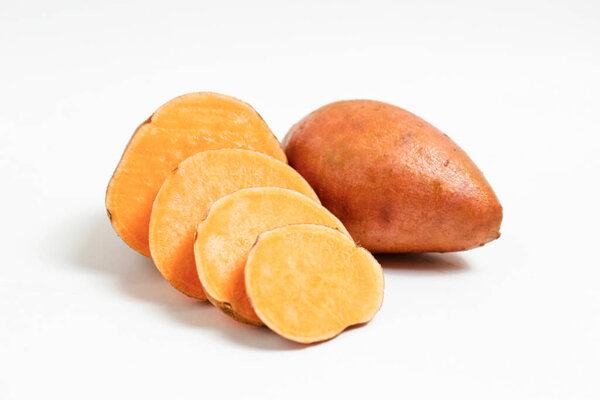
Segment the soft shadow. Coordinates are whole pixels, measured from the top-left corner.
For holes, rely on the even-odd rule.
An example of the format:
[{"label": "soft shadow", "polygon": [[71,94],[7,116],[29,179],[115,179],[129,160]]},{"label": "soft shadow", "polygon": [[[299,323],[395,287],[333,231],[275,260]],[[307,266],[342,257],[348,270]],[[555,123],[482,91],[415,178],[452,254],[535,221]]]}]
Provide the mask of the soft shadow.
[{"label": "soft shadow", "polygon": [[376,258],[384,268],[384,272],[393,271],[418,275],[424,274],[457,273],[468,272],[471,268],[465,259],[459,255],[447,253],[435,253],[413,254],[409,253],[407,254],[377,254]]},{"label": "soft shadow", "polygon": [[307,346],[284,339],[280,336],[275,334],[265,327],[258,327],[239,322],[231,318],[213,306],[208,302],[202,302],[194,301],[193,307],[177,307],[177,309],[172,308],[168,310],[169,315],[174,318],[180,323],[200,329],[204,329],[209,328],[214,330],[231,341],[240,345],[268,350],[296,350],[305,348]]},{"label": "soft shadow", "polygon": [[[128,247],[114,232],[106,216],[100,213],[82,216],[71,222],[73,226],[71,234],[79,238],[79,245],[72,248],[69,259],[78,267],[109,276],[114,281],[116,290],[124,295],[153,304],[162,311],[165,316],[183,324],[201,329],[210,329],[239,345],[270,350],[289,350],[300,349],[305,347],[275,335],[266,328],[250,326],[233,320],[207,302],[201,302],[183,295],[171,286],[161,275],[154,266],[151,259],[141,255]],[[65,226],[61,225],[61,231],[66,231]]]}]

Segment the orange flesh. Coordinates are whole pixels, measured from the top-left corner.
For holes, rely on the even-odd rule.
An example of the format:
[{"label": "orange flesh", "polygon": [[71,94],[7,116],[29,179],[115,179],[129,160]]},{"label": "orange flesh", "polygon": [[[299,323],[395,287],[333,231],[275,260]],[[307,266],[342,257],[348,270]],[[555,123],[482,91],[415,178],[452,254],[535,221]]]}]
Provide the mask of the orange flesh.
[{"label": "orange flesh", "polygon": [[238,148],[255,150],[269,155],[286,163],[286,157],[278,141],[257,112],[249,105],[237,99],[220,94],[203,92],[187,94],[173,99],[158,109],[149,120],[144,123],[136,130],[121,159],[108,186],[106,197],[106,206],[113,226],[118,234],[129,246],[146,256],[150,256],[148,240],[150,216],[153,202],[164,180],[175,167],[184,159],[201,151],[225,148]]},{"label": "orange flesh", "polygon": [[263,324],[254,311],[246,294],[244,279],[244,269],[247,255],[260,233],[290,224],[308,223],[328,226],[348,234],[342,223],[324,207],[303,195],[288,189],[268,187],[241,190],[220,199],[211,205],[207,218],[199,224],[194,245],[195,259],[199,277],[208,299],[219,308],[228,314],[241,321],[257,325]]},{"label": "orange flesh", "polygon": [[247,293],[258,316],[272,330],[285,338],[302,343],[309,343],[331,339],[349,326],[370,321],[382,304],[384,283],[381,267],[369,252],[359,247],[347,236],[335,230],[323,226],[306,224],[302,225],[290,225],[261,234],[249,254],[245,268],[245,280]]},{"label": "orange flesh", "polygon": [[189,296],[204,300],[206,298],[199,279],[194,260],[193,242],[197,226],[204,219],[211,204],[221,197],[244,188],[267,186],[283,187],[297,191],[318,202],[317,196],[305,180],[294,170],[286,164],[264,154],[248,150],[232,149],[223,149],[201,152],[183,161],[173,173],[168,176],[155,199],[151,214],[149,238],[150,250],[154,263],[165,278],[176,288]]}]

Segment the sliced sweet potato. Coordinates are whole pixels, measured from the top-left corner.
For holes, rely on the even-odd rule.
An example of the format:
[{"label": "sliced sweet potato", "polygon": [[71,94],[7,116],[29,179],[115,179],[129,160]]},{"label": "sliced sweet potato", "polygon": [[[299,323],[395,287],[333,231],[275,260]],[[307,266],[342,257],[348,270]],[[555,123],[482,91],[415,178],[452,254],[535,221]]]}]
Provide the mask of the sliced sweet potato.
[{"label": "sliced sweet potato", "polygon": [[106,207],[113,226],[117,233],[129,246],[146,256],[150,255],[148,240],[150,214],[155,197],[165,178],[184,159],[201,151],[224,148],[238,148],[249,149],[265,153],[285,162],[286,158],[280,144],[260,115],[249,105],[235,98],[215,93],[192,93],[175,98],[159,108],[152,116],[137,129],[130,141],[109,183],[106,195]]},{"label": "sliced sweet potato", "polygon": [[246,290],[257,315],[272,330],[285,338],[302,343],[308,343],[326,340],[335,336],[349,326],[369,322],[382,305],[384,284],[381,266],[368,251],[358,246],[346,235],[327,227],[309,224],[298,224],[274,229],[261,234],[249,253],[245,267],[245,280]]},{"label": "sliced sweet potato", "polygon": [[244,280],[244,269],[247,255],[260,233],[290,224],[307,223],[329,226],[349,235],[341,222],[324,207],[298,192],[287,189],[270,187],[244,189],[223,197],[212,204],[206,218],[199,224],[194,245],[195,259],[199,277],[206,295],[213,304],[226,313],[243,322],[258,325],[263,324],[254,311],[246,294]]},{"label": "sliced sweet potato", "polygon": [[176,170],[166,178],[155,199],[150,219],[149,234],[150,253],[155,264],[164,277],[176,288],[187,295],[200,299],[206,299],[196,269],[193,248],[194,235],[199,222],[204,219],[211,204],[221,197],[244,188],[267,186],[282,187],[297,191],[318,202],[317,196],[305,180],[293,169],[284,163],[264,154],[249,150],[233,149],[223,149],[201,152],[181,162]]}]

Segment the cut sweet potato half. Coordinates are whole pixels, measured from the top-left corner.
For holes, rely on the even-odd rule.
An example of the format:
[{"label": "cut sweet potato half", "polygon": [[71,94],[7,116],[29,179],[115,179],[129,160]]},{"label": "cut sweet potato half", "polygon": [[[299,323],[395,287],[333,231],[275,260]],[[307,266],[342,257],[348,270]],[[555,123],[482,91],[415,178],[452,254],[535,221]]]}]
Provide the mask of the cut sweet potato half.
[{"label": "cut sweet potato half", "polygon": [[138,127],[126,148],[122,157],[109,183],[106,195],[106,207],[113,226],[117,233],[129,246],[146,256],[150,256],[148,240],[150,216],[153,202],[164,180],[181,161],[192,155],[205,150],[228,148],[250,149],[264,153],[284,162],[286,158],[280,144],[260,115],[249,105],[237,99],[220,94],[203,92],[187,94],[176,98],[161,106],[148,120]]},{"label": "cut sweet potato half", "polygon": [[237,320],[257,325],[263,324],[254,311],[246,294],[244,279],[244,269],[247,255],[260,233],[290,224],[308,223],[328,226],[349,235],[341,222],[324,207],[307,197],[293,190],[270,187],[244,189],[223,197],[212,204],[206,218],[199,224],[194,245],[196,268],[206,296],[214,305]]},{"label": "cut sweet potato half", "polygon": [[245,280],[246,290],[256,314],[272,330],[285,338],[302,343],[310,343],[331,339],[349,326],[369,322],[382,305],[384,284],[381,266],[368,251],[356,245],[347,235],[327,227],[309,224],[299,224],[278,228],[261,234],[249,253],[245,267]]},{"label": "cut sweet potato half", "polygon": [[175,171],[167,177],[157,195],[152,210],[149,229],[149,241],[151,255],[155,264],[164,277],[176,288],[189,296],[200,299],[206,299],[198,275],[194,258],[193,243],[196,229],[200,221],[204,219],[211,204],[221,197],[244,188],[267,186],[282,187],[297,191],[318,202],[317,196],[305,180],[293,169],[284,163],[264,154],[248,150],[232,149],[223,149],[201,152],[183,161]]}]

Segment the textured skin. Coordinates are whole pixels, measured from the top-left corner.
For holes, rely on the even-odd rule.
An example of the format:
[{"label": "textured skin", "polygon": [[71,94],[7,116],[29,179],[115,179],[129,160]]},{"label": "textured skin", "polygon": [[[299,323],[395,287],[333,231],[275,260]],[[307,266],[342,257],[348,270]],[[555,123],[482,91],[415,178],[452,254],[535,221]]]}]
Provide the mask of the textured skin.
[{"label": "textured skin", "polygon": [[359,247],[346,235],[338,231],[324,226],[309,224],[296,224],[274,229],[261,234],[249,254],[245,268],[245,279],[246,289],[257,315],[271,330],[288,339],[302,343],[312,343],[330,339],[348,327],[370,321],[380,308],[383,300],[384,280],[381,266],[369,252]]},{"label": "textured skin", "polygon": [[293,169],[286,164],[262,153],[239,149],[222,149],[201,152],[181,162],[176,170],[167,177],[157,195],[152,210],[149,229],[149,242],[152,259],[163,276],[177,289],[191,297],[206,300],[198,275],[194,258],[193,243],[197,226],[206,216],[210,205],[219,198],[244,188],[270,186],[286,188],[300,192],[314,201],[319,202],[317,196],[305,180]]},{"label": "textured skin", "polygon": [[265,153],[286,163],[285,155],[277,139],[257,112],[249,105],[235,98],[215,93],[201,92],[187,94],[173,99],[159,108],[156,112],[135,131],[109,183],[106,195],[106,207],[113,226],[118,235],[132,248],[144,255],[150,256],[148,241],[150,215],[154,199],[164,180],[181,161],[201,151],[225,148],[236,148],[249,149]]},{"label": "textured skin", "polygon": [[244,269],[247,255],[259,235],[263,232],[290,224],[307,223],[327,226],[348,234],[342,223],[328,210],[313,200],[293,190],[273,187],[243,189],[219,199],[212,204],[206,218],[198,226],[194,247],[194,252],[198,274],[207,298],[217,307],[234,318],[244,322],[262,326],[262,322],[255,313],[246,294],[244,279]]},{"label": "textured skin", "polygon": [[491,187],[475,164],[448,136],[414,114],[390,104],[367,100],[351,100],[329,104],[311,113],[291,128],[283,142],[289,163],[310,183],[325,206],[342,221],[354,239],[362,246],[373,252],[443,252],[464,250],[479,246],[498,238],[503,209]]}]

